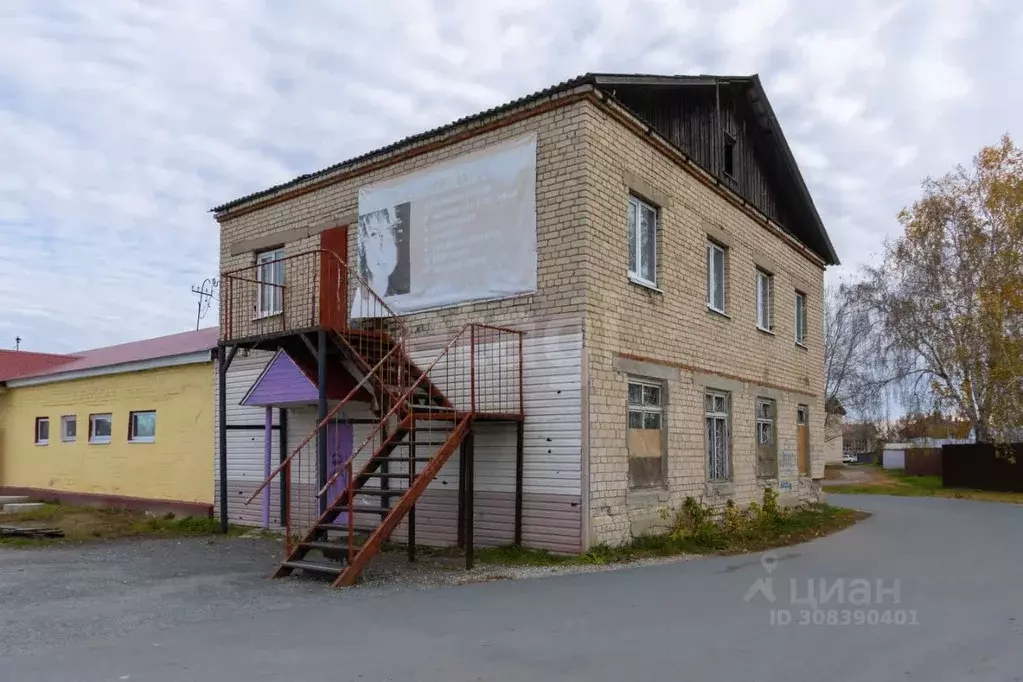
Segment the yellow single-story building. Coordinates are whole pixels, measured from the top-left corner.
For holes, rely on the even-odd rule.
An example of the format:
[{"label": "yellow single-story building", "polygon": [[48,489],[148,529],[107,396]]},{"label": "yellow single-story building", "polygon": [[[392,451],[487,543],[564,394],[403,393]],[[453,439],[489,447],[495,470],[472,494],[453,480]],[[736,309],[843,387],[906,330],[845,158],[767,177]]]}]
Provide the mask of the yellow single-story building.
[{"label": "yellow single-story building", "polygon": [[27,495],[37,500],[58,500],[66,503],[102,505],[206,516],[212,511],[214,477],[211,450],[214,422],[213,363],[219,330],[211,328],[60,356],[10,351],[0,353],[0,495]]}]

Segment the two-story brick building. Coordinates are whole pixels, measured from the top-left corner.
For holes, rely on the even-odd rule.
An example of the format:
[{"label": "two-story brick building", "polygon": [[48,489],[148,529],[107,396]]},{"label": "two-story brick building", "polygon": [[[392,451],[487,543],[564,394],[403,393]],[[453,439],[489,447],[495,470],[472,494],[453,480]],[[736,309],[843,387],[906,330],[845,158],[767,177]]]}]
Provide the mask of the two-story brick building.
[{"label": "two-story brick building", "polygon": [[[436,543],[511,542],[566,551],[626,541],[658,524],[661,510],[692,496],[709,504],[746,503],[771,485],[788,501],[817,499],[824,466],[823,272],[838,260],[757,77],[587,75],[213,209],[221,228],[223,378],[237,347],[286,351],[320,387],[316,425],[284,451],[293,454],[268,487],[288,501],[292,533],[308,529],[281,574],[300,568],[342,573],[303,558],[332,552],[331,532],[359,526],[373,503],[365,546],[345,550],[354,567],[337,580],[349,583],[385,536]],[[221,433],[218,443],[221,514],[251,490],[232,476],[232,453]],[[334,424],[347,424],[347,442],[339,447]],[[427,428],[435,440],[411,446]],[[340,472],[354,451],[352,474]]]}]

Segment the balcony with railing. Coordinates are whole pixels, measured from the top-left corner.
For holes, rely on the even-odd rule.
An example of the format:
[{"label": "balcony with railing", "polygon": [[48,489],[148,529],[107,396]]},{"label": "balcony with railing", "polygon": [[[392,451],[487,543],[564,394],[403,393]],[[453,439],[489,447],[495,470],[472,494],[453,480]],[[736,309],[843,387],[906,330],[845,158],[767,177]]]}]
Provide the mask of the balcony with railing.
[{"label": "balcony with railing", "polygon": [[225,343],[253,343],[263,340],[322,329],[330,329],[340,332],[353,327],[364,329],[383,329],[395,335],[394,322],[400,319],[357,273],[335,253],[329,250],[317,249],[300,253],[264,259],[252,265],[225,272],[221,274],[220,315],[221,341]]}]

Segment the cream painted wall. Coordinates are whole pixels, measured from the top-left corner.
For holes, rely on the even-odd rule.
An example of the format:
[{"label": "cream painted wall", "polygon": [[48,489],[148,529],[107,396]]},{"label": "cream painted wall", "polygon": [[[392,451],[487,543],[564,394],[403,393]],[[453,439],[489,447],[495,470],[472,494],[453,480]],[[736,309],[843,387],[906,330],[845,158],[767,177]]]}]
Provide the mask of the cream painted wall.
[{"label": "cream painted wall", "polygon": [[[0,486],[30,488],[184,502],[211,503],[213,494],[213,461],[210,455],[213,439],[213,363],[202,363],[8,389],[0,397]],[[149,443],[128,442],[129,412],[155,409],[157,417],[155,442]],[[112,436],[109,444],[88,444],[89,414],[112,413]],[[77,439],[73,442],[61,442],[60,416],[72,414],[77,416]],[[50,418],[49,445],[33,443],[36,417]]]}]

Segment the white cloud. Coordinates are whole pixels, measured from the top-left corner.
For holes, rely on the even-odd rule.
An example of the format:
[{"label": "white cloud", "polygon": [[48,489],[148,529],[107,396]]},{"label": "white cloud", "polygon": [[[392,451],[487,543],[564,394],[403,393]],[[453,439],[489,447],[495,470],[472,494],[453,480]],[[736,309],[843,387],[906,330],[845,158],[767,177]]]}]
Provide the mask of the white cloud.
[{"label": "white cloud", "polygon": [[453,0],[430,3],[377,0],[371,3],[178,0],[173,3],[140,3],[129,0],[55,1],[7,0],[0,17],[0,348],[22,335],[27,349],[65,351],[186,329],[194,324],[195,298],[188,289],[217,270],[217,228],[208,207],[539,89],[586,71],[760,73],[840,256],[849,267],[866,261],[896,229],[896,209],[914,199],[921,177],[942,173],[1016,125],[1023,95],[1007,86],[1023,66],[1023,18],[1010,2],[944,0],[858,0],[810,5],[784,0],[649,0],[628,3],[609,0]]}]

